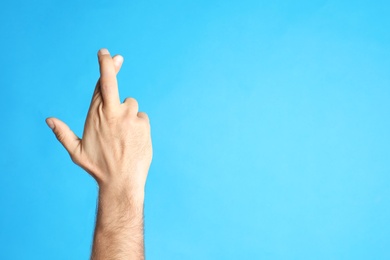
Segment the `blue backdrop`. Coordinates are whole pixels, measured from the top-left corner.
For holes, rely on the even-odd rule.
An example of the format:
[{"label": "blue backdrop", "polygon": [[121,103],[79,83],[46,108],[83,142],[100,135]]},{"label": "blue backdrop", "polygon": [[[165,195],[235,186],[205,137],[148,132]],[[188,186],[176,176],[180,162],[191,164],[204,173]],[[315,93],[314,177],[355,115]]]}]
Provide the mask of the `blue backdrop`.
[{"label": "blue backdrop", "polygon": [[45,123],[45,117],[54,116],[65,121],[80,136],[98,74],[97,51],[104,46],[114,54],[122,54],[126,60],[118,77],[121,97],[134,96],[139,102],[141,111],[147,112],[151,119],[154,156],[147,183],[145,213],[146,259],[390,259],[390,159],[390,15],[389,1],[170,1],[80,1],[16,0],[2,3],[0,11],[1,84],[0,219],[0,259],[89,259],[96,208],[97,186],[93,179],[74,164]]}]

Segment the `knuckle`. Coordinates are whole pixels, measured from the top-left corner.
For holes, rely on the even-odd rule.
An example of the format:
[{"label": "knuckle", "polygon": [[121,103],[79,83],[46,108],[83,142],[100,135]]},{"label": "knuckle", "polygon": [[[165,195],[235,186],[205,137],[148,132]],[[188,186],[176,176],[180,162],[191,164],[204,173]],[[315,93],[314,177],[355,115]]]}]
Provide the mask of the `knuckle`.
[{"label": "knuckle", "polygon": [[55,132],[55,135],[58,141],[62,143],[63,143],[66,137],[65,138],[65,134],[59,131]]},{"label": "knuckle", "polygon": [[107,81],[101,81],[100,84],[100,90],[104,92],[108,87]]},{"label": "knuckle", "polygon": [[149,115],[148,117],[147,113],[143,112],[138,112],[138,114],[137,114],[139,118],[141,118],[147,120],[149,123],[150,119],[149,121]]},{"label": "knuckle", "polygon": [[125,103],[128,104],[137,104],[138,102],[135,98],[131,97],[127,97],[126,99],[125,97]]},{"label": "knuckle", "polygon": [[84,168],[85,168],[85,159],[80,156],[79,154],[73,153],[69,153],[71,160],[76,164]]},{"label": "knuckle", "polygon": [[71,153],[69,153],[70,159],[71,157],[72,162],[78,165],[80,165],[81,164],[79,158],[75,155]]},{"label": "knuckle", "polygon": [[104,93],[115,87],[117,85],[116,78],[111,77],[110,75],[103,76],[101,76],[100,87],[101,92]]},{"label": "knuckle", "polygon": [[103,91],[108,89],[110,84],[109,83],[107,80],[101,80],[100,85],[100,87]]},{"label": "knuckle", "polygon": [[131,109],[133,109],[137,111],[138,109],[138,102],[135,98],[129,97],[125,99],[124,103],[128,105]]}]

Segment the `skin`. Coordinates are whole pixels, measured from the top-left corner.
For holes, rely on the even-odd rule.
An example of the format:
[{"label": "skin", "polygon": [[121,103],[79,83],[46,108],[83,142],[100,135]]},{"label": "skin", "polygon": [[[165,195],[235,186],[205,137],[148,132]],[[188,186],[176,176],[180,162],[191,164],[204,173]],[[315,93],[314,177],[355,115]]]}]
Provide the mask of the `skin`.
[{"label": "skin", "polygon": [[46,119],[47,124],[53,131],[58,140],[68,152],[73,162],[80,166],[92,176],[97,182],[99,187],[98,200],[98,209],[91,256],[92,260],[127,259],[144,259],[143,211],[144,205],[144,188],[152,157],[152,147],[149,118],[144,112],[138,112],[138,102],[132,98],[127,98],[122,104],[120,100],[116,75],[119,71],[123,62],[123,57],[119,55],[112,57],[106,48],[98,51],[98,58],[100,69],[100,77],[96,85],[86,120],[82,139],[76,136],[72,130],[63,122],[57,118],[51,117]]}]

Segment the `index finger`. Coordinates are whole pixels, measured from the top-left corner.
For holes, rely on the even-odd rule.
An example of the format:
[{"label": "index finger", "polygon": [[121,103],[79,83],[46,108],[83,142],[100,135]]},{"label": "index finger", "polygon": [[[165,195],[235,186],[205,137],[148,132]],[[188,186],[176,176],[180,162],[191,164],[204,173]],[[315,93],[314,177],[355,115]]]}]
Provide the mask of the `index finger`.
[{"label": "index finger", "polygon": [[98,58],[100,67],[100,87],[102,95],[103,101],[103,105],[109,109],[113,108],[118,105],[120,105],[119,93],[114,62],[108,50],[104,48],[99,50],[98,54]]}]

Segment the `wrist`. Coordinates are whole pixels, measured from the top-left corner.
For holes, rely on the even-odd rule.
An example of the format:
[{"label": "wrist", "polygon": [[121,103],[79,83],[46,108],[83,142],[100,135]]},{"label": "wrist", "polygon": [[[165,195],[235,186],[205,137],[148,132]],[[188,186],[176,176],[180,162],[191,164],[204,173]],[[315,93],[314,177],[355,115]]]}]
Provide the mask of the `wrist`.
[{"label": "wrist", "polygon": [[143,206],[144,200],[144,185],[133,185],[129,182],[112,182],[104,184],[99,184],[99,198],[102,199],[107,198],[111,203],[120,202],[126,201],[131,203],[131,205],[138,206]]}]

